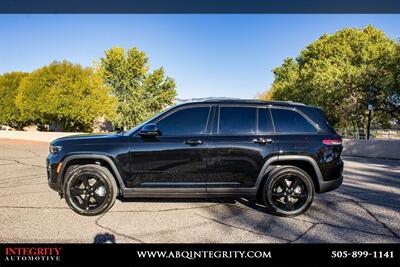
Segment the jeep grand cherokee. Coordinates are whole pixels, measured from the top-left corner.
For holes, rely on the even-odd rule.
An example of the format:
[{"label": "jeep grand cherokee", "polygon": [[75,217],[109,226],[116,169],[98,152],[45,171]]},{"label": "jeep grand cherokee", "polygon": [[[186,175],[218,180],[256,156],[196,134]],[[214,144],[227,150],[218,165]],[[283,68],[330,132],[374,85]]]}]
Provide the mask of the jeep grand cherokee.
[{"label": "jeep grand cherokee", "polygon": [[282,216],[296,216],[307,210],[311,204],[315,193],[323,193],[337,188],[342,182],[343,163],[340,158],[342,143],[340,137],[329,124],[321,109],[294,102],[283,102],[251,100],[214,99],[180,104],[168,109],[127,132],[108,134],[93,134],[72,136],[56,139],[50,144],[50,153],[47,159],[48,184],[64,198],[71,209],[82,215],[97,215],[111,208],[117,197],[164,198],[244,197],[257,199],[262,202],[270,212]]}]

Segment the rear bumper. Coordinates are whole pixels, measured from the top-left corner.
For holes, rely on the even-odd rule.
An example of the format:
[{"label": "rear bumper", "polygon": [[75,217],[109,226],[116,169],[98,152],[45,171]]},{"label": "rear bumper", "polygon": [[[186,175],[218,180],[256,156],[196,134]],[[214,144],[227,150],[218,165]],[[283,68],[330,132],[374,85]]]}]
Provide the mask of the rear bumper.
[{"label": "rear bumper", "polygon": [[319,188],[318,193],[322,193],[326,192],[331,191],[337,188],[342,184],[343,180],[343,175],[341,175],[338,179],[327,181],[320,181],[319,184]]},{"label": "rear bumper", "polygon": [[316,188],[318,193],[322,193],[326,192],[331,191],[337,188],[341,185],[343,181],[343,177],[344,163],[340,158],[333,166],[327,167],[325,168],[325,172],[323,172],[325,175],[319,179],[318,183],[318,187]]}]

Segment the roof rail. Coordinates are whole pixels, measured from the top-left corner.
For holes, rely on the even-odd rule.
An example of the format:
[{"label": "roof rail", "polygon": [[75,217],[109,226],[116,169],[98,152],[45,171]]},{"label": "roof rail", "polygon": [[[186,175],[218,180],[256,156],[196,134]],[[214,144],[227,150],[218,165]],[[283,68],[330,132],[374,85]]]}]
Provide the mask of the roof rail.
[{"label": "roof rail", "polygon": [[231,101],[238,102],[259,103],[264,103],[268,104],[281,103],[283,104],[288,103],[286,104],[304,105],[305,107],[305,104],[288,100],[290,101],[268,101],[256,99],[246,99],[227,97],[208,97],[204,98],[197,98],[185,99],[181,99],[175,98],[176,102],[180,103],[201,102],[214,101],[218,102]]}]

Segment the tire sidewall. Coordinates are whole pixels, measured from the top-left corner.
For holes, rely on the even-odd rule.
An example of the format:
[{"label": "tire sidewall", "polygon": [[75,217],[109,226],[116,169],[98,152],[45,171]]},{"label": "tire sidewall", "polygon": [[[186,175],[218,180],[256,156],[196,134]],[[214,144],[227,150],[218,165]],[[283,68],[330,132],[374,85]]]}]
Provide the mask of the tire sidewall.
[{"label": "tire sidewall", "polygon": [[[312,203],[314,195],[315,189],[312,180],[308,174],[302,170],[296,167],[283,167],[270,174],[268,178],[265,183],[263,191],[263,196],[264,202],[271,211],[276,215],[286,217],[296,216],[301,214],[305,212],[309,208]],[[300,178],[305,184],[307,188],[308,194],[307,200],[301,208],[294,211],[286,211],[281,209],[274,204],[272,200],[272,194],[273,186],[277,180],[287,175],[292,175]]]},{"label": "tire sidewall", "polygon": [[[109,171],[105,168],[100,166],[94,165],[84,165],[76,168],[72,171],[65,178],[63,186],[63,190],[66,201],[70,208],[77,213],[81,215],[89,216],[93,216],[98,215],[105,212],[112,207],[116,198],[116,194],[115,181],[111,180],[114,179]],[[99,178],[106,188],[106,198],[100,207],[93,210],[87,210],[83,209],[75,204],[70,193],[70,188],[72,184],[77,178],[83,174],[87,174],[94,175]]]}]

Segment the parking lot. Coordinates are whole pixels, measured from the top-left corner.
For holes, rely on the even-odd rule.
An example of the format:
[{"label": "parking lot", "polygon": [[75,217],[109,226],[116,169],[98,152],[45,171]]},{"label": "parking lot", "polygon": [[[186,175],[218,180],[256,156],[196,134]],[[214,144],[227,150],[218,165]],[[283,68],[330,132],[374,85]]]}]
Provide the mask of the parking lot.
[{"label": "parking lot", "polygon": [[94,217],[85,217],[75,214],[59,196],[47,186],[45,167],[45,158],[48,152],[48,147],[46,143],[0,139],[0,242],[84,242],[88,243],[105,239],[106,233],[118,243],[125,242],[168,242],[181,243],[185,242],[198,243],[257,242],[266,243],[365,242],[400,242],[400,161],[362,158],[345,158],[345,182],[338,190],[328,193],[317,195],[311,208],[303,215],[293,218],[281,218],[266,213],[263,207],[241,199],[233,201],[217,200],[117,200],[115,205],[108,213]]}]

